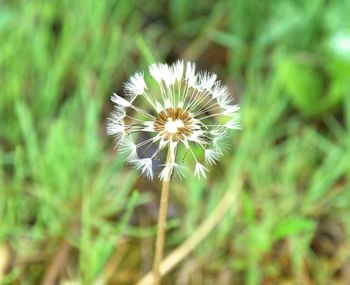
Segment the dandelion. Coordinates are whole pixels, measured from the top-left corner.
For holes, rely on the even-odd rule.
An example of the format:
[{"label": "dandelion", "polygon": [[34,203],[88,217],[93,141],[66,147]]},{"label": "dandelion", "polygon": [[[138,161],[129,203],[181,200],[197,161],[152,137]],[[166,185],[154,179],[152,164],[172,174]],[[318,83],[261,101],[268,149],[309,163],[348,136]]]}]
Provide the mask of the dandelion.
[{"label": "dandelion", "polygon": [[[140,171],[142,175],[150,179],[157,177],[163,182],[162,187],[154,265],[154,284],[159,284],[160,280],[159,266],[162,258],[165,236],[165,230],[170,178],[182,179],[187,169],[186,164],[193,168],[193,175],[199,178],[205,178],[209,165],[215,164],[223,156],[224,150],[229,147],[230,130],[240,128],[239,114],[239,105],[233,104],[227,87],[217,80],[217,75],[207,72],[196,72],[195,63],[178,61],[170,66],[166,64],[156,63],[151,65],[147,76],[141,73],[135,73],[124,85],[124,97],[114,93],[111,99],[114,104],[114,110],[107,121],[107,133],[114,137],[115,145],[126,161]],[[185,157],[189,162],[185,164]]]},{"label": "dandelion", "polygon": [[[232,103],[227,87],[221,84],[216,75],[206,72],[195,73],[195,63],[179,61],[170,66],[158,63],[149,66],[150,81],[149,88],[146,83],[145,76],[141,73],[134,74],[124,85],[124,97],[114,93],[111,99],[115,106],[107,125],[107,132],[114,137],[116,146],[125,157],[127,161],[141,172],[145,176],[150,179],[158,176],[159,180],[168,181],[171,177],[180,178],[186,169],[183,158],[177,156],[178,151],[193,160],[194,175],[199,178],[206,177],[207,168],[204,164],[215,164],[223,154],[223,149],[229,138],[229,129],[240,129],[239,114],[238,116],[239,106]],[[156,83],[158,88],[150,88]],[[170,155],[165,155],[167,149]]]}]

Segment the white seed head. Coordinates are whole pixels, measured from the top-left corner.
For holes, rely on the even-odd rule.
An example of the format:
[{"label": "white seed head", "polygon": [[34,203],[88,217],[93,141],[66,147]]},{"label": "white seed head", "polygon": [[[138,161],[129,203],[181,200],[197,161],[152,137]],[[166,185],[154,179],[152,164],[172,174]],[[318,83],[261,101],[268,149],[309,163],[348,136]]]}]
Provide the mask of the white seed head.
[{"label": "white seed head", "polygon": [[150,158],[145,158],[143,159],[135,159],[132,161],[132,165],[133,163],[137,169],[141,171],[141,174],[144,174],[147,178],[152,179],[153,179],[152,161],[152,159]]},{"label": "white seed head", "polygon": [[226,105],[224,108],[223,114],[225,115],[229,115],[234,114],[236,115],[238,110],[240,109],[238,105]]},{"label": "white seed head", "polygon": [[115,93],[114,93],[112,97],[111,98],[112,102],[116,104],[118,106],[126,107],[130,107],[131,106],[131,102],[128,101]]},{"label": "white seed head", "polygon": [[186,67],[186,74],[185,78],[187,82],[189,87],[194,87],[196,83],[197,79],[197,77],[195,73],[195,64],[190,62],[187,62]]},{"label": "white seed head", "polygon": [[184,69],[184,65],[183,61],[178,60],[172,67],[174,76],[176,80],[176,81],[180,81],[182,78]]},{"label": "white seed head", "polygon": [[163,169],[161,171],[159,175],[160,176],[158,176],[161,181],[169,181],[171,177],[174,166],[174,164],[172,163],[167,163],[169,164],[165,164]]},{"label": "white seed head", "polygon": [[136,73],[130,77],[128,81],[124,84],[124,90],[126,94],[130,96],[131,101],[138,95],[140,95],[144,93],[147,88],[146,84],[144,80],[144,77],[142,73]]},{"label": "white seed head", "polygon": [[242,127],[241,125],[240,118],[237,114],[236,112],[232,117],[225,125],[228,129],[241,129]]},{"label": "white seed head", "polygon": [[197,162],[195,168],[195,175],[199,178],[204,177],[202,178],[206,178],[206,173],[205,173],[207,170],[201,163]]},{"label": "white seed head", "polygon": [[216,164],[216,161],[218,161],[222,155],[222,152],[220,150],[216,149],[206,149],[205,152],[205,159],[208,164],[213,165],[211,164]]},{"label": "white seed head", "polygon": [[174,120],[171,118],[170,117],[166,123],[165,122],[164,129],[169,133],[173,133],[171,134],[177,133],[179,128],[183,128],[184,126],[184,124],[182,120],[178,119]]},{"label": "white seed head", "polygon": [[212,74],[207,72],[203,72],[199,74],[198,81],[198,88],[203,90],[210,91],[216,82],[217,75],[216,74]]},{"label": "white seed head", "polygon": [[[229,130],[241,128],[238,112],[238,105],[233,105],[228,89],[217,80],[217,75],[207,72],[196,73],[195,63],[185,62],[179,60],[171,66],[159,63],[151,64],[148,72],[158,85],[157,89],[148,87],[142,73],[134,73],[124,85],[125,94],[123,97],[114,93],[111,99],[115,105],[115,109],[108,119],[106,129],[108,134],[113,136],[117,147],[124,158],[150,180],[156,177],[163,181],[167,181],[173,178],[180,179],[184,176],[185,171],[184,160],[176,159],[179,148],[190,154],[185,158],[194,162],[194,176],[205,178],[208,170],[203,163],[214,164],[223,156],[222,150],[231,146],[227,142],[230,136]],[[134,99],[141,94],[144,99],[142,105],[137,105]]]},{"label": "white seed head", "polygon": [[162,64],[154,63],[155,64],[151,64],[149,68],[149,71],[152,77],[159,83],[161,82],[162,78]]},{"label": "white seed head", "polygon": [[138,159],[137,151],[137,147],[133,140],[129,135],[128,137],[124,137],[120,142],[119,151],[125,156],[127,161],[130,162],[134,161],[137,159]]}]

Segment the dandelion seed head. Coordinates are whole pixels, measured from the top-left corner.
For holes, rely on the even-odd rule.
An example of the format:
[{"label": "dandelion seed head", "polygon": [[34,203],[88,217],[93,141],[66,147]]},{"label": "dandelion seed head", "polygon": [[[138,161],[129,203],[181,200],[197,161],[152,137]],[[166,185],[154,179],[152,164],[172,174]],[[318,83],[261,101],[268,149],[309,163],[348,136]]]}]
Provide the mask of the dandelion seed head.
[{"label": "dandelion seed head", "polygon": [[[108,134],[113,136],[117,147],[121,155],[143,175],[150,179],[157,177],[164,182],[172,178],[181,179],[186,171],[185,162],[178,158],[180,152],[187,153],[188,163],[194,167],[193,175],[199,178],[206,178],[207,169],[204,164],[213,165],[223,156],[223,150],[229,146],[230,130],[241,128],[238,114],[239,106],[233,105],[227,87],[217,80],[217,75],[207,72],[196,73],[195,63],[179,61],[169,66],[161,63],[155,63],[149,66],[149,75],[137,72],[124,84],[124,97],[114,93],[111,99],[115,107],[108,119],[106,129]],[[156,82],[157,88],[148,87],[144,78],[148,76]]]},{"label": "dandelion seed head", "polygon": [[206,178],[206,174],[207,168],[203,167],[205,166],[198,162],[197,162],[195,166],[195,176],[197,176],[199,178]]},{"label": "dandelion seed head", "polygon": [[147,86],[144,80],[144,77],[142,73],[136,73],[130,77],[128,81],[124,84],[124,88],[125,94],[129,96],[130,101],[132,102],[136,96],[143,94],[147,88]]}]

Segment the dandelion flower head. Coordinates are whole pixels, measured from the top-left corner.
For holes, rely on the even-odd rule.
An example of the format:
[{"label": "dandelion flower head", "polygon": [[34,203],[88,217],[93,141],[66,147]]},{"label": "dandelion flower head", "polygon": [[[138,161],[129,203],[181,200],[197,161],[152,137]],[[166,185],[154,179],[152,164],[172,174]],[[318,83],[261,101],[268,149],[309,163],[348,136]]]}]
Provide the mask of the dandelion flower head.
[{"label": "dandelion flower head", "polygon": [[124,86],[124,96],[114,93],[111,99],[115,107],[108,120],[106,132],[114,137],[116,146],[120,153],[124,155],[126,160],[151,180],[157,175],[161,181],[167,181],[172,177],[181,178],[184,174],[186,160],[190,160],[196,177],[206,177],[207,165],[215,164],[223,155],[223,151],[227,147],[231,129],[239,129],[239,106],[232,103],[232,99],[226,86],[217,80],[217,75],[207,72],[196,73],[195,63],[179,61],[171,65],[156,63],[149,66],[149,74],[145,75],[138,72],[131,76]]}]

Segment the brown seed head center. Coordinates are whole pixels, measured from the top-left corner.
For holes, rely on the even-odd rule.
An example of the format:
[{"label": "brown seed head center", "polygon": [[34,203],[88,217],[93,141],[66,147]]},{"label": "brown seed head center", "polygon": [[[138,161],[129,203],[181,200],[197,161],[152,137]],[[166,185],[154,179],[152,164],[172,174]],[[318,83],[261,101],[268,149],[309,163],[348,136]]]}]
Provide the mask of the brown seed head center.
[{"label": "brown seed head center", "polygon": [[154,124],[155,131],[160,132],[163,136],[164,140],[170,140],[174,142],[178,141],[179,139],[183,140],[187,136],[189,136],[192,132],[192,126],[193,120],[187,111],[185,111],[180,108],[167,108],[159,113],[157,119],[155,119]]}]

